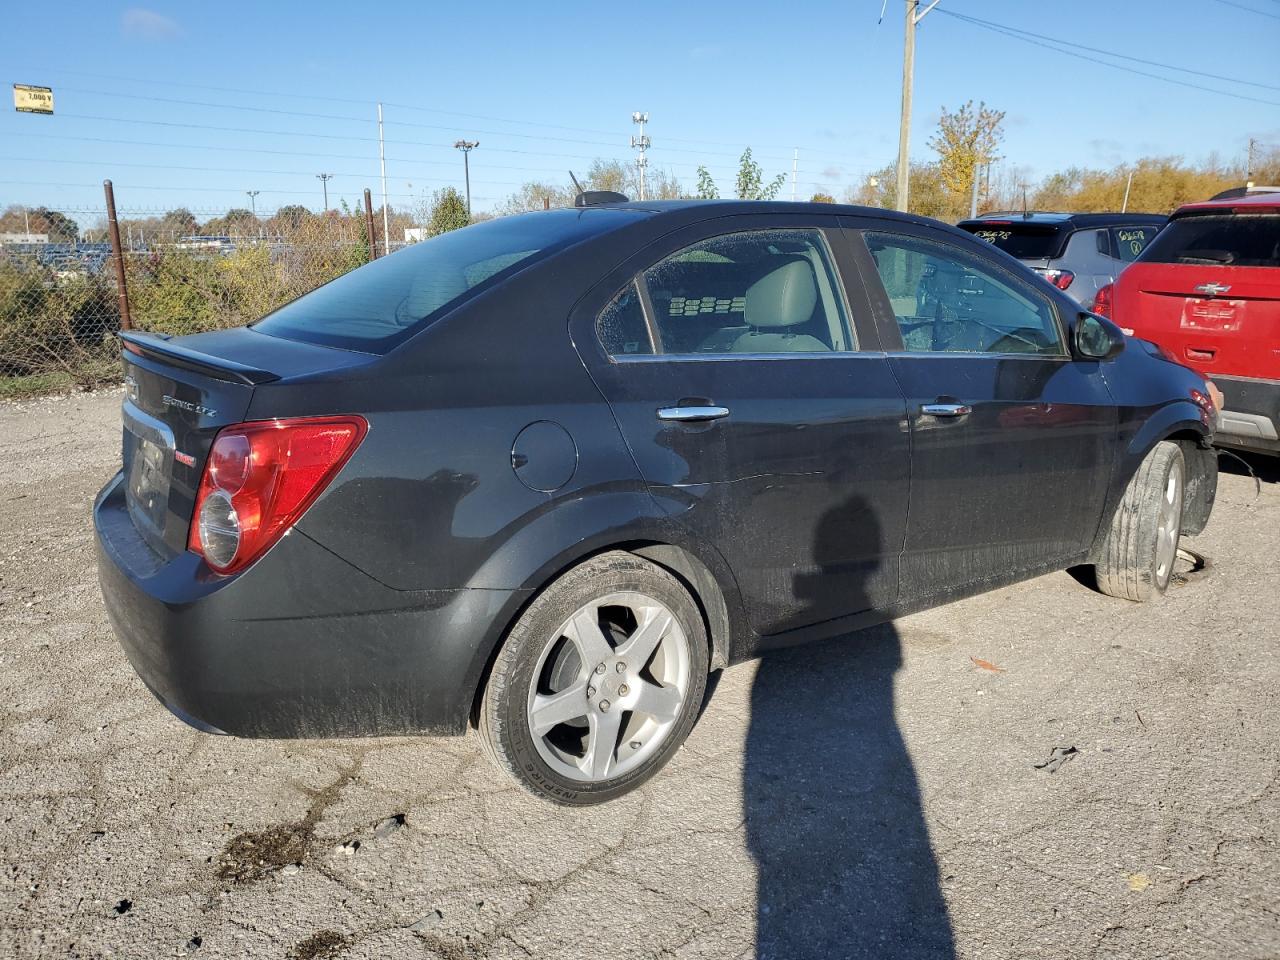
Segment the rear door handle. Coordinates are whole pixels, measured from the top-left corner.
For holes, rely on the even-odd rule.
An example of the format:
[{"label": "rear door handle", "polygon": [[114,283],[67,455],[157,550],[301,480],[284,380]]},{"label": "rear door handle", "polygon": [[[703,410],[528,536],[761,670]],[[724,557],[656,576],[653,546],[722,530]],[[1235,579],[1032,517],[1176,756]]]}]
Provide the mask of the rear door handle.
[{"label": "rear door handle", "polygon": [[660,408],[657,413],[658,418],[665,421],[684,422],[699,422],[716,420],[728,416],[730,412],[727,407],[708,405],[692,405]]},{"label": "rear door handle", "polygon": [[964,416],[972,413],[972,407],[966,404],[958,403],[933,403],[921,405],[921,413],[928,416],[952,418]]}]

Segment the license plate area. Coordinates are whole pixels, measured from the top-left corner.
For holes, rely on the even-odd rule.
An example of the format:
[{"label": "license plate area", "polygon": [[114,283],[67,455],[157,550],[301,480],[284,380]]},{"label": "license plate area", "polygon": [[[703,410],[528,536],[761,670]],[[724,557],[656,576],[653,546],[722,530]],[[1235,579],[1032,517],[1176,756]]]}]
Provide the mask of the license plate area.
[{"label": "license plate area", "polygon": [[1233,332],[1239,330],[1243,321],[1247,302],[1243,300],[1234,300],[1187,298],[1181,320],[1182,329],[1218,332]]},{"label": "license plate area", "polygon": [[164,546],[165,519],[167,514],[175,444],[173,432],[166,424],[142,411],[129,401],[125,401],[123,408],[123,464],[126,484],[125,495],[127,509],[137,530],[154,549],[162,550]]}]

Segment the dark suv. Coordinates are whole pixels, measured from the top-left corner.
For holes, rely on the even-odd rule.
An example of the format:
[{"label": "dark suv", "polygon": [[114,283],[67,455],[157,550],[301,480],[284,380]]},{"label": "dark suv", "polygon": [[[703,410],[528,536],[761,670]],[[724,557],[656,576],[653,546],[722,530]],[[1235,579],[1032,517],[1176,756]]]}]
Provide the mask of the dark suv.
[{"label": "dark suv", "polygon": [[586,206],[495,220],[434,238],[363,267],[287,305],[253,326],[176,339],[125,334],[124,464],[94,507],[102,587],[110,620],[139,675],[175,714],[206,731],[262,737],[462,733],[473,722],[498,763],[531,792],[565,803],[595,803],[636,787],[677,750],[697,717],[709,672],[778,645],[841,635],[898,615],[1076,564],[1093,564],[1104,592],[1143,601],[1168,585],[1180,533],[1204,527],[1217,483],[1207,382],[1086,312],[998,250],[937,221],[854,207],[772,203],[667,202]]},{"label": "dark suv", "polygon": [[958,223],[959,227],[989,242],[1022,261],[1081,304],[1090,305],[1098,290],[1113,282],[1118,274],[1137,257],[1167,221],[1167,217],[1160,215],[1117,213],[1076,214],[1045,212],[993,213]]}]

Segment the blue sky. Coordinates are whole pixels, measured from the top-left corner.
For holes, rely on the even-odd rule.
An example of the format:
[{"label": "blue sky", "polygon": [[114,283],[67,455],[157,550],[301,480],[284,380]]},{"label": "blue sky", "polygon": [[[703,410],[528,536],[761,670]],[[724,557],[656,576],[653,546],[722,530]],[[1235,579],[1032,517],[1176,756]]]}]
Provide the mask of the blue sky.
[{"label": "blue sky", "polygon": [[[3,80],[53,86],[57,112],[53,118],[0,111],[0,207],[12,203],[90,210],[100,205],[102,178],[113,178],[121,210],[160,210],[180,204],[210,214],[249,204],[244,191],[256,188],[259,211],[292,202],[321,207],[319,172],[331,172],[330,201],[356,203],[364,186],[379,190],[375,104],[385,100],[388,186],[393,205],[410,206],[425,192],[462,181],[462,161],[451,145],[460,136],[481,141],[471,158],[474,206],[485,209],[531,179],[566,180],[565,169],[584,170],[593,157],[630,158],[631,112],[649,112],[650,165],[669,169],[691,188],[697,164],[706,164],[728,194],[741,147],[751,145],[768,174],[791,171],[792,148],[800,148],[799,193],[803,199],[821,186],[837,194],[895,157],[902,57],[902,0],[888,0],[884,22],[877,25],[882,0],[798,3],[649,3],[642,5],[491,3],[151,3],[64,2],[52,6],[24,3],[7,9]],[[1007,112],[1004,156],[1032,179],[1071,165],[1110,165],[1151,153],[1242,159],[1249,136],[1280,146],[1280,0],[1084,0],[1054,5],[1013,0],[943,0],[919,27],[912,156],[924,160],[940,108],[978,99]],[[993,32],[947,14],[962,14],[1064,41],[1215,74],[1254,85],[1177,73],[1129,60],[1128,67],[1268,102],[1254,102],[1109,68]]]}]

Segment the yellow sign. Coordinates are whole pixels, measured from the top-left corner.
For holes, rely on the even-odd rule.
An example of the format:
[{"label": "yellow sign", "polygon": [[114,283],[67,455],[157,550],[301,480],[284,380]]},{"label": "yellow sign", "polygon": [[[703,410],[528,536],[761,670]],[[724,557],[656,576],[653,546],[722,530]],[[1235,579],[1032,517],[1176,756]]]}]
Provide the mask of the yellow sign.
[{"label": "yellow sign", "polygon": [[52,115],[54,111],[53,93],[51,88],[14,83],[13,92],[15,109],[19,112],[35,113]]}]

